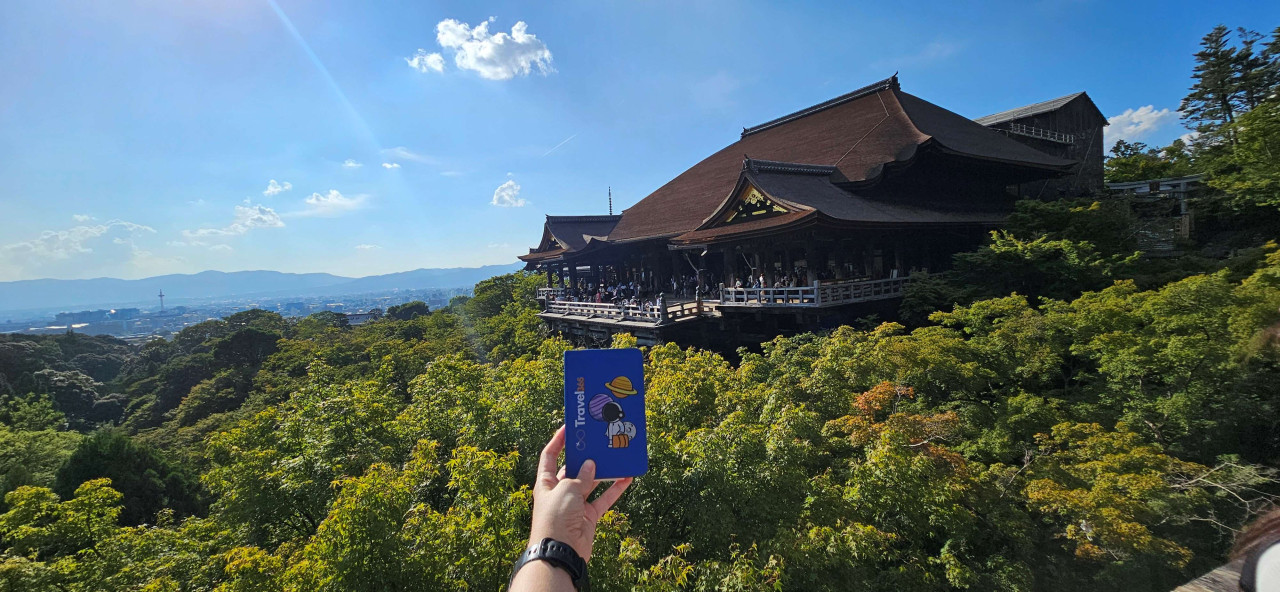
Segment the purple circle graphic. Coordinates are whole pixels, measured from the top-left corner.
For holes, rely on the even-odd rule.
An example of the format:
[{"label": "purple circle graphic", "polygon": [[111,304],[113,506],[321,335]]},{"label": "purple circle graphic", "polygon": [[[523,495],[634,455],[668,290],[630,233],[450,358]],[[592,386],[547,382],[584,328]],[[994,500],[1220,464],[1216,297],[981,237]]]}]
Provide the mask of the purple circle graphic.
[{"label": "purple circle graphic", "polygon": [[603,407],[613,399],[605,394],[597,394],[589,401],[589,411],[592,418],[598,421],[603,421],[602,413]]}]

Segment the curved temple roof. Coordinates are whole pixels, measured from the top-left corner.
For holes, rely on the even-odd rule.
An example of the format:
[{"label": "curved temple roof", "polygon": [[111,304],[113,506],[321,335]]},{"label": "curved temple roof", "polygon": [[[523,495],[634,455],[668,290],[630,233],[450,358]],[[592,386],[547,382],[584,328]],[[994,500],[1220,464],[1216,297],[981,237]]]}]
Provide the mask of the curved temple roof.
[{"label": "curved temple roof", "polygon": [[695,229],[719,207],[738,181],[744,155],[776,161],[834,167],[847,181],[862,181],[879,175],[885,163],[909,160],[921,146],[930,145],[960,156],[1044,171],[1046,177],[1068,171],[1077,163],[1050,156],[1011,139],[962,116],[902,91],[895,76],[854,92],[745,130],[742,137],[679,175],[624,212],[607,240],[613,242],[677,236]]}]

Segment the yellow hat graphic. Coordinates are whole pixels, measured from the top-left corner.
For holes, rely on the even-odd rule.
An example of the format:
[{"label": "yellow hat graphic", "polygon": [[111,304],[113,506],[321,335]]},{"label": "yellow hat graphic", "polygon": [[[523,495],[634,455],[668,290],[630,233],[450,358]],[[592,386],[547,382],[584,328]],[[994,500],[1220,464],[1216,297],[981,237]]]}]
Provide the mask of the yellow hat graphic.
[{"label": "yellow hat graphic", "polygon": [[637,390],[634,390],[632,382],[626,376],[618,376],[604,386],[620,398],[637,394]]}]

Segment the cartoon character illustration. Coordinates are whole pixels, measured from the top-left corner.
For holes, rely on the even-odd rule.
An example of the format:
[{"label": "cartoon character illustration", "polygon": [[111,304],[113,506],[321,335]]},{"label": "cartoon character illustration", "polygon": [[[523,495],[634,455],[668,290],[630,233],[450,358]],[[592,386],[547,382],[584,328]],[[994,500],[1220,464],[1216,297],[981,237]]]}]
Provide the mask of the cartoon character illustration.
[{"label": "cartoon character illustration", "polygon": [[605,387],[611,391],[614,395],[620,399],[629,396],[637,394],[630,379],[624,376],[618,376],[610,382],[605,384]]},{"label": "cartoon character illustration", "polygon": [[607,394],[596,394],[589,403],[589,412],[595,420],[607,422],[606,435],[610,440],[608,447],[613,448],[625,448],[629,446],[630,442],[637,434],[635,424],[626,421],[622,421],[625,415],[621,405]]}]

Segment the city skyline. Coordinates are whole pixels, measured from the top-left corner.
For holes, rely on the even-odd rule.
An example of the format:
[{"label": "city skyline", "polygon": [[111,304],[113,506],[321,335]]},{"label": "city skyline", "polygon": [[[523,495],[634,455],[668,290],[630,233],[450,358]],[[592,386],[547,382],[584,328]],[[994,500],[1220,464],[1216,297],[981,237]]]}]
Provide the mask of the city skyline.
[{"label": "city skyline", "polygon": [[975,8],[941,3],[905,15],[888,6],[805,3],[783,7],[760,3],[529,6],[502,2],[480,11],[469,3],[390,3],[372,11],[365,4],[246,1],[186,5],[38,3],[0,7],[0,73],[10,85],[0,99],[0,195],[7,214],[0,222],[0,281],[108,277],[131,279],[171,273],[263,269],[360,277],[426,267],[466,267],[510,263],[536,241],[543,214],[605,214],[609,187],[619,212],[737,136],[739,130],[899,72],[904,89],[970,118],[1085,90],[1112,122],[1106,136],[1163,145],[1187,133],[1176,113],[1200,38],[1218,23],[1270,31],[1280,7],[1230,1],[1192,10],[1189,3],[1111,5],[1095,2],[999,3]]}]

